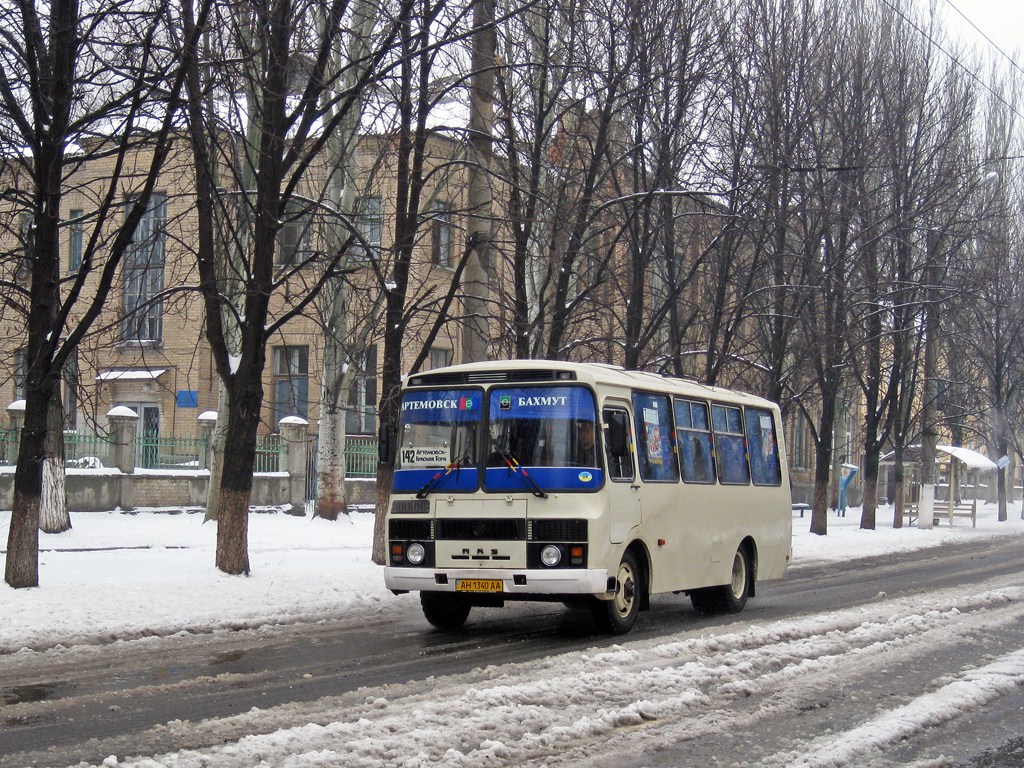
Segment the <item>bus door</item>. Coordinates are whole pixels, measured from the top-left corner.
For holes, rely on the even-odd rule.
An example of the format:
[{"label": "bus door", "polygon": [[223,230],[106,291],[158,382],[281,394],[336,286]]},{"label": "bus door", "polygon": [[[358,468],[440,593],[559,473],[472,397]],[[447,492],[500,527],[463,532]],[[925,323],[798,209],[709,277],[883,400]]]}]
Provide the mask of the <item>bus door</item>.
[{"label": "bus door", "polygon": [[[608,505],[610,542],[614,544],[622,543],[633,528],[639,525],[642,519],[639,489],[636,473],[633,432],[628,408],[611,406],[602,410],[602,421],[605,431],[605,451],[608,470],[606,474],[605,490]],[[616,441],[615,434],[624,434],[625,439]]]}]

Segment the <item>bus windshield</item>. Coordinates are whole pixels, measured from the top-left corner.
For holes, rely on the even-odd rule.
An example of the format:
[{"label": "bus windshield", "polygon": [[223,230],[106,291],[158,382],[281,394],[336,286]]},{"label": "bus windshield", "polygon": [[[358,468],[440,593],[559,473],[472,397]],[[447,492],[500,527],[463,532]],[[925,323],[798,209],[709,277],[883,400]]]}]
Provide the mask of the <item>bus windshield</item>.
[{"label": "bus windshield", "polygon": [[[601,477],[596,437],[596,408],[593,395],[588,389],[578,386],[522,386],[492,389],[488,394],[488,457],[485,483],[487,490],[508,491],[535,483],[543,489],[595,489],[600,485]],[[530,481],[524,482],[519,467],[528,468]]]},{"label": "bus windshield", "polygon": [[482,416],[483,395],[480,389],[434,389],[406,392],[402,398],[399,432],[399,443],[396,454],[395,490],[420,490],[430,483],[430,489],[469,491],[477,489],[477,438]]}]

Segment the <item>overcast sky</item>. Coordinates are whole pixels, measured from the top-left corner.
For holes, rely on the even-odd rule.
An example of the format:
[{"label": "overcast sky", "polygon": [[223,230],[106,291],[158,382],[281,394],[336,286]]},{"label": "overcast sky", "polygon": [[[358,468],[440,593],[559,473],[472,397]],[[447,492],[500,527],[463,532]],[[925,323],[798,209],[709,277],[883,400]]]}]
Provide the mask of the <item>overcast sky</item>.
[{"label": "overcast sky", "polygon": [[[945,17],[951,30],[960,29],[966,40],[976,41],[979,46],[991,47],[989,43],[963,19],[964,15],[980,30],[1006,53],[1011,55],[1016,50],[1024,54],[1024,4],[1014,0],[939,0],[940,4],[939,10]],[[963,15],[954,10],[959,9]]]}]

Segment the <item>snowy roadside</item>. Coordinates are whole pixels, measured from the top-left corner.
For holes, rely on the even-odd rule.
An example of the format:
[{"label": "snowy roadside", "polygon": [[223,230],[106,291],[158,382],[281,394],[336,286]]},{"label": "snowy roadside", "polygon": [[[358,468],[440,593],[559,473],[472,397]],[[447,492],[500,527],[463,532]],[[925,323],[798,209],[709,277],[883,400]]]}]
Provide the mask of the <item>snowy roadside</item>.
[{"label": "snowy roadside", "polygon": [[[280,514],[253,514],[250,518],[249,541],[251,577],[227,577],[213,568],[217,529],[198,513],[173,514],[157,510],[134,513],[75,513],[71,532],[41,536],[40,588],[19,591],[0,583],[0,654],[109,643],[146,637],[317,621],[333,616],[367,623],[385,619],[399,604],[415,610],[415,596],[394,597],[384,587],[380,568],[370,561],[373,514],[361,510],[338,522]],[[999,524],[993,504],[980,508],[978,528],[962,520],[927,531],[914,528],[892,529],[891,510],[880,510],[876,531],[859,530],[859,509],[851,509],[844,518],[830,512],[828,536],[809,534],[809,515],[794,515],[794,568],[835,561],[895,553],[996,535],[1024,535],[1019,502],[1011,507],[1008,521]],[[0,512],[0,540],[6,541],[10,512]]]}]

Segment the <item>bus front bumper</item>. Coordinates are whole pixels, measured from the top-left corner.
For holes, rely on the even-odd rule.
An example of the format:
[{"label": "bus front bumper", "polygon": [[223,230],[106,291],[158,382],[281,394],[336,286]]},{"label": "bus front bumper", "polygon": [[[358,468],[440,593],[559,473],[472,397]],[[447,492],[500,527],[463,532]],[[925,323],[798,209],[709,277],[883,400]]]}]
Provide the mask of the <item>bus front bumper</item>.
[{"label": "bus front bumper", "polygon": [[519,595],[603,595],[614,590],[615,584],[609,584],[609,572],[605,569],[572,569],[528,570],[424,568],[386,566],[384,570],[385,586],[394,592],[435,591],[456,592],[461,582],[472,582],[477,585],[483,582],[501,582],[502,590],[494,594]]}]

